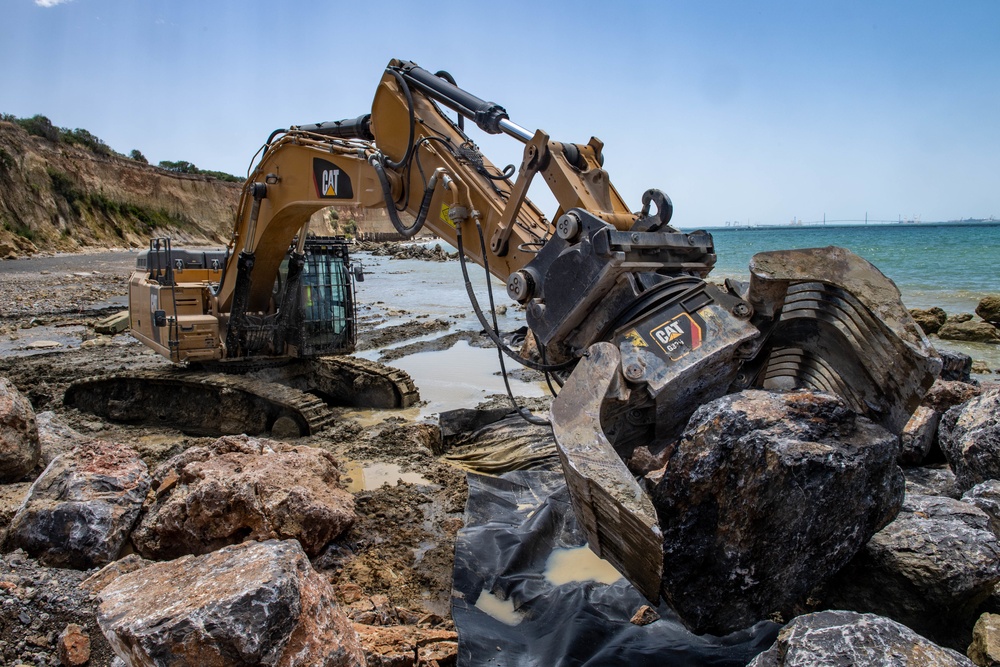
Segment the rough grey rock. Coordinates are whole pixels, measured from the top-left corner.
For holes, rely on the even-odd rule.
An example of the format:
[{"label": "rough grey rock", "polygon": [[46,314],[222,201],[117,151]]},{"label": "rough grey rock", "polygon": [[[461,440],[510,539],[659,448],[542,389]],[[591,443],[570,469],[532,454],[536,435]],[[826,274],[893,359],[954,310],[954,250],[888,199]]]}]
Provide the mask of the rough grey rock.
[{"label": "rough grey rock", "polygon": [[0,377],[0,483],[17,481],[33,470],[40,460],[40,447],[35,415],[30,403],[7,378]]},{"label": "rough grey rock", "polygon": [[966,321],[964,322],[948,322],[939,329],[938,336],[945,340],[952,340],[993,344],[1000,344],[1000,329],[990,323],[981,321]]},{"label": "rough grey rock", "polygon": [[981,667],[995,667],[1000,666],[1000,615],[985,613],[977,620],[973,630],[973,639],[967,650],[967,654],[973,662]]},{"label": "rough grey rock", "polygon": [[346,667],[365,665],[364,653],[353,628],[337,604],[332,586],[313,569],[297,540],[246,542],[199,557],[188,556],[172,561],[154,564],[117,577],[100,592],[97,621],[116,654],[129,666],[168,665],[175,667],[200,667],[204,665],[257,665]]},{"label": "rough grey rock", "polygon": [[1000,479],[1000,389],[993,387],[963,404],[947,411],[942,418],[939,430],[939,444],[956,475],[958,487],[964,491],[981,482],[991,479]]},{"label": "rough grey rock", "polygon": [[208,447],[191,448],[157,467],[153,475],[156,500],[148,506],[131,538],[136,550],[147,558],[162,559],[188,554],[202,554],[246,540],[297,539],[309,555],[317,555],[325,545],[348,529],[355,520],[353,496],[341,487],[338,464],[329,452],[308,446],[294,446],[269,440],[244,436],[223,436]]},{"label": "rough grey rock", "polygon": [[945,464],[926,466],[902,469],[906,480],[905,491],[907,495],[922,495],[943,496],[958,499],[962,496],[956,485],[954,472]]},{"label": "rough grey rock", "polygon": [[989,295],[981,299],[975,310],[976,314],[980,316],[983,320],[992,324],[1000,324],[1000,294]]},{"label": "rough grey rock", "polygon": [[910,309],[909,312],[911,316],[924,332],[929,335],[936,333],[947,320],[947,313],[939,307],[933,307],[929,309]]},{"label": "rough grey rock", "polygon": [[36,414],[36,418],[41,452],[41,463],[46,466],[55,458],[60,455],[70,451],[75,447],[89,442],[94,438],[82,434],[74,430],[60,417],[50,410]]},{"label": "rough grey rock", "polygon": [[973,366],[973,361],[972,357],[963,353],[953,352],[937,349],[942,361],[942,369],[939,379],[949,381],[959,381],[969,383],[971,380],[971,374]]},{"label": "rough grey rock", "polygon": [[1000,544],[991,529],[989,516],[971,504],[944,497],[915,495],[907,496],[899,516],[871,539],[864,548],[825,588],[824,603],[831,607],[873,613],[889,617],[942,644],[953,648],[964,649],[968,644],[978,605],[989,596],[1000,579]]},{"label": "rough grey rock", "polygon": [[873,534],[894,517],[902,501],[905,480],[896,464],[899,440],[888,431],[851,411],[839,398],[806,390],[784,394],[752,390],[718,399],[696,410],[666,467],[647,476],[664,538],[663,592],[681,617],[697,632],[720,634],[748,626],[776,611],[787,612],[808,595],[811,589],[843,566]]},{"label": "rough grey rock", "polygon": [[921,404],[943,413],[954,406],[959,405],[982,393],[982,388],[973,384],[957,381],[950,381],[937,379],[922,400]]},{"label": "rough grey rock", "polygon": [[889,619],[869,614],[859,614],[847,611],[825,611],[797,617],[779,632],[778,638],[772,647],[757,656],[747,667],[972,667],[973,663],[959,653],[936,645],[903,625]]},{"label": "rough grey rock", "polygon": [[988,480],[973,487],[962,496],[962,501],[975,505],[989,516],[992,530],[1000,538],[1000,480]]},{"label": "rough grey rock", "polygon": [[936,441],[937,430],[941,416],[939,412],[926,406],[919,406],[911,418],[904,427],[900,435],[901,449],[899,462],[904,465],[918,465],[924,462]]},{"label": "rough grey rock", "polygon": [[84,569],[107,563],[115,559],[121,550],[138,515],[150,486],[150,478],[145,464],[134,451],[123,445],[98,440],[94,440],[53,460],[29,490],[27,498],[12,520],[7,534],[7,549],[21,548],[48,565]]}]

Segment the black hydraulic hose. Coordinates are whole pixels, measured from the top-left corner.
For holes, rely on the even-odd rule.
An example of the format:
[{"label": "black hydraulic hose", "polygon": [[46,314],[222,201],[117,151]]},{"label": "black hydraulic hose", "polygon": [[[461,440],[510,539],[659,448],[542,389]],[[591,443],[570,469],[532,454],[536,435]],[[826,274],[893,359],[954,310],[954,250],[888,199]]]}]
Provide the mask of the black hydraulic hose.
[{"label": "black hydraulic hose", "polygon": [[408,227],[400,220],[394,204],[390,183],[382,165],[377,156],[373,156],[370,163],[375,171],[382,189],[388,215],[396,231],[407,239],[414,237],[422,228],[427,217],[437,178],[433,177],[426,188],[414,223]]},{"label": "black hydraulic hose", "polygon": [[[528,424],[551,427],[551,422],[535,416],[527,409],[517,404],[512,392],[502,352],[498,347],[497,352],[502,376],[507,394],[514,409]],[[494,333],[499,337],[499,329],[489,269],[487,250],[481,225],[476,219],[476,226],[480,242],[483,261],[483,267],[486,273],[487,289]]]},{"label": "black hydraulic hose", "polygon": [[465,257],[461,227],[460,223],[456,227],[456,241],[459,259],[469,300],[481,325],[494,344],[505,354],[525,367],[544,372],[562,370],[567,368],[574,364],[576,360],[572,359],[558,364],[540,364],[524,358],[506,346],[496,333],[491,328],[480,307],[471,284]]},{"label": "black hydraulic hose", "polygon": [[397,170],[408,163],[412,155],[414,149],[415,127],[415,111],[413,97],[409,86],[406,80],[399,71],[392,69],[386,70],[393,75],[400,87],[404,95],[407,102],[409,115],[409,135],[407,149],[402,158],[397,162],[389,161],[385,164],[392,169]]}]

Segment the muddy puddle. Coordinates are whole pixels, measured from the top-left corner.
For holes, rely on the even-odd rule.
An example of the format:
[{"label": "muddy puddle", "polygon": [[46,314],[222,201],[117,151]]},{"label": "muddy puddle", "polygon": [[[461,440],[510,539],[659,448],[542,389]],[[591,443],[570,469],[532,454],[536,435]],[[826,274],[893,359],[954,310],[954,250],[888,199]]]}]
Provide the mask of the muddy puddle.
[{"label": "muddy puddle", "polygon": [[596,555],[586,544],[579,547],[554,549],[548,559],[543,573],[547,581],[555,586],[573,582],[581,582],[592,581],[611,585],[623,577],[610,563]]},{"label": "muddy puddle", "polygon": [[400,483],[404,483],[420,485],[431,485],[430,480],[415,472],[404,472],[399,465],[395,463],[344,461],[342,481],[348,490],[353,493],[376,490],[385,485],[394,486]]},{"label": "muddy puddle", "polygon": [[515,626],[521,623],[525,615],[524,613],[515,609],[513,601],[509,599],[505,600],[501,598],[489,591],[484,589],[477,599],[475,607],[496,620],[509,626]]},{"label": "muddy puddle", "polygon": [[[419,390],[422,403],[419,407],[418,418],[426,418],[443,411],[473,406],[492,394],[506,394],[503,379],[499,374],[499,365],[496,349],[474,347],[463,341],[458,341],[454,346],[445,350],[414,354],[392,361],[391,365],[408,372]],[[515,396],[533,397],[546,395],[547,391],[544,382],[530,383],[510,378],[511,389]],[[509,371],[520,367],[511,361],[507,367]]]}]

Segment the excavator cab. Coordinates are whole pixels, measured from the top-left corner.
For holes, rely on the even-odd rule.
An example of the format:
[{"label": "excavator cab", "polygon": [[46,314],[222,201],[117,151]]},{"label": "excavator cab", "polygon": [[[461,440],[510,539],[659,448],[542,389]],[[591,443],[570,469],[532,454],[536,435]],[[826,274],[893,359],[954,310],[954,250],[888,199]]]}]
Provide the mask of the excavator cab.
[{"label": "excavator cab", "polygon": [[[356,340],[356,319],[353,278],[361,274],[359,265],[351,266],[347,243],[344,237],[310,237],[305,240],[304,260],[297,297],[297,303],[288,305],[295,309],[287,342],[297,348],[299,357],[312,357],[353,352]],[[283,262],[279,280],[287,278],[289,258]]]},{"label": "excavator cab", "polygon": [[354,284],[360,268],[351,266],[348,241],[343,237],[312,237],[304,239],[301,254],[296,253],[296,242],[289,247],[274,285],[270,312],[247,313],[226,323],[210,313],[211,296],[223,279],[227,258],[225,250],[190,250],[173,248],[169,238],[152,239],[149,248],[138,256],[129,291],[132,335],[175,362],[205,362],[221,359],[223,337],[229,336],[238,341],[244,357],[286,357],[309,358],[353,352],[357,335]]}]

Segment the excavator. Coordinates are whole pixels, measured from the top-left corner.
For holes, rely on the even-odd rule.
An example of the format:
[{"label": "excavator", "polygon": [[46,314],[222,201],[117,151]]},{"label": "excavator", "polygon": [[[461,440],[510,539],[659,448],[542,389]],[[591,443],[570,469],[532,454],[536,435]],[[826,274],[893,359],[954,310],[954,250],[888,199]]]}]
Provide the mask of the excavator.
[{"label": "excavator", "polygon": [[[407,239],[428,231],[458,248],[465,281],[480,323],[504,354],[526,366],[552,375],[561,386],[548,415],[576,514],[595,552],[615,565],[648,599],[658,599],[662,568],[662,540],[654,507],[626,463],[640,446],[655,455],[680,434],[693,411],[707,401],[751,387],[784,390],[804,387],[838,394],[853,409],[898,434],[941,369],[939,359],[909,315],[894,284],[867,261],[840,247],[766,252],[752,258],[748,281],[708,282],[716,257],[712,235],[704,231],[683,232],[671,225],[674,204],[662,190],[648,189],[633,207],[622,198],[604,169],[604,144],[595,137],[584,143],[565,142],[515,124],[503,107],[467,92],[445,71],[433,73],[408,60],[390,60],[377,87],[370,113],[338,121],[296,126],[272,132],[244,186],[228,250],[211,256],[171,248],[167,239],[154,242],[130,282],[130,313],[133,335],[174,362],[211,370],[230,364],[328,364],[353,348],[352,272],[346,246],[322,239],[311,244],[307,224],[311,214],[331,204],[384,208],[397,232]],[[484,314],[468,282],[468,259],[506,283],[508,297],[525,307],[529,337],[520,352],[509,348]],[[497,168],[477,147],[467,125],[523,143],[521,167]],[[550,219],[526,196],[537,178],[549,188],[558,206]],[[402,405],[414,394],[403,377],[386,380]],[[283,407],[305,433],[316,426],[290,402]],[[317,381],[299,370],[300,388],[315,393]],[[336,375],[329,367],[310,375]]]}]

